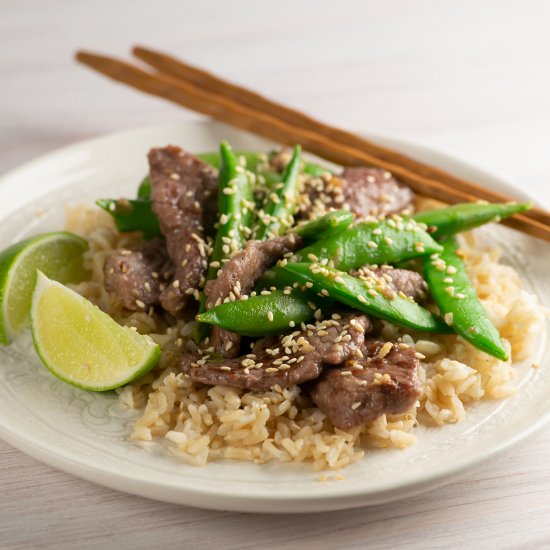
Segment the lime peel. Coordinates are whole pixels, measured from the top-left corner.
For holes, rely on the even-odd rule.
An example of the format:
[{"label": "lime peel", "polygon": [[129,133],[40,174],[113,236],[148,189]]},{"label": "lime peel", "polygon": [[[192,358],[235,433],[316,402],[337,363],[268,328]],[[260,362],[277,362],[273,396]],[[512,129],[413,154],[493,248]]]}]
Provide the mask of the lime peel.
[{"label": "lime peel", "polygon": [[160,356],[160,348],[149,336],[143,335],[120,325],[106,313],[77,293],[39,272],[32,299],[31,316],[31,328],[35,348],[44,365],[56,376],[66,382],[83,389],[94,391],[106,391],[122,386],[143,375],[155,366]]},{"label": "lime peel", "polygon": [[40,270],[50,277],[63,283],[76,283],[82,281],[89,275],[83,266],[83,255],[88,247],[87,241],[81,237],[65,231],[58,231],[35,236],[19,242],[12,245],[0,253],[0,343],[7,344],[14,339],[27,324],[32,294],[35,285],[36,269]]}]

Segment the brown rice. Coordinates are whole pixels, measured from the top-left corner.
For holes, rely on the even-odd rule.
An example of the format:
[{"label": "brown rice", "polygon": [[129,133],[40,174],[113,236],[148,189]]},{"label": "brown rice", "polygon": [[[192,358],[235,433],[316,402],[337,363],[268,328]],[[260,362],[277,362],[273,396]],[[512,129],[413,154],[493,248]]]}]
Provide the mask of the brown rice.
[{"label": "brown rice", "polygon": [[[245,391],[223,386],[212,387],[193,382],[177,372],[175,365],[180,349],[194,346],[189,337],[193,324],[180,322],[170,327],[162,315],[142,313],[123,314],[110,299],[103,286],[103,261],[112,248],[131,245],[138,236],[118,234],[109,216],[95,208],[80,207],[67,210],[67,228],[87,237],[91,245],[84,261],[92,274],[89,281],[76,286],[77,290],[122,323],[150,335],[163,349],[159,366],[140,380],[119,390],[119,400],[128,407],[143,410],[130,435],[133,441],[155,441],[166,446],[177,459],[193,465],[205,465],[208,461],[222,459],[243,460],[257,463],[276,462],[309,462],[315,470],[342,468],[358,460],[372,447],[404,448],[415,442],[415,426],[419,423],[437,425],[459,422],[466,417],[468,404],[484,399],[502,399],[514,393],[514,369],[510,361],[503,362],[475,349],[457,336],[437,336],[428,341],[403,332],[386,323],[382,334],[389,339],[402,338],[424,356],[419,374],[424,390],[422,398],[410,412],[399,416],[382,416],[371,424],[344,431],[333,427],[323,414],[296,385],[282,391],[278,386],[267,392]],[[470,275],[486,308],[510,350],[514,361],[526,359],[533,353],[534,339],[542,319],[542,313],[535,297],[523,290],[519,276],[512,267],[499,263],[501,254],[497,248],[481,248],[476,243],[475,233],[470,233],[462,242]]]}]

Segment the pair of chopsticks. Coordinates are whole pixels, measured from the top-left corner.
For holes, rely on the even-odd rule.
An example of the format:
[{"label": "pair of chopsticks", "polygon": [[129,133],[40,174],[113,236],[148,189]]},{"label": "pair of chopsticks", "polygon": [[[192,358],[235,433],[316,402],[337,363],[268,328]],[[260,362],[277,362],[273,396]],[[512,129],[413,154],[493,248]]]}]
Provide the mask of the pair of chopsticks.
[{"label": "pair of chopsticks", "polygon": [[[236,127],[289,146],[299,143],[305,149],[323,158],[342,165],[360,165],[375,166],[389,171],[399,180],[408,185],[417,193],[451,204],[484,200],[492,202],[507,202],[514,199],[505,195],[486,189],[475,183],[457,177],[435,167],[419,162],[391,149],[383,147],[354,134],[322,123],[298,111],[279,104],[243,87],[231,83],[173,57],[141,47],[135,47],[132,53],[154,70],[145,70],[138,66],[109,57],[87,52],[77,52],[76,59],[110,78],[147,93],[158,96]],[[550,213],[537,207],[529,211],[506,219],[503,223],[533,236],[550,241]]]}]

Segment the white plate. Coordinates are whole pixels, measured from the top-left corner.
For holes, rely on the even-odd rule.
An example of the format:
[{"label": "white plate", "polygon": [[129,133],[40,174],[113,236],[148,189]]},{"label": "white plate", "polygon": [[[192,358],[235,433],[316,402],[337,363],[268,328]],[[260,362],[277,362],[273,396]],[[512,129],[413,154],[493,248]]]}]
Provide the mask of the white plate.
[{"label": "white plate", "polygon": [[[16,447],[45,462],[76,475],[113,488],[164,501],[216,509],[258,512],[298,512],[331,510],[375,504],[402,498],[446,484],[528,436],[549,418],[550,364],[546,350],[548,331],[546,326],[535,359],[541,368],[518,367],[519,393],[506,401],[481,403],[469,408],[465,423],[438,428],[418,427],[418,443],[405,450],[381,450],[368,452],[363,460],[342,472],[345,480],[321,482],[309,468],[284,465],[257,465],[235,462],[213,463],[203,468],[189,467],[151,445],[139,446],[125,440],[135,413],[121,410],[115,396],[82,391],[60,382],[35,360],[30,359],[24,342],[0,350],[0,436]],[[63,227],[63,208],[66,203],[92,203],[97,197],[132,195],[146,170],[146,153],[151,146],[174,143],[195,151],[215,149],[221,139],[229,139],[236,148],[261,149],[267,142],[220,125],[192,123],[136,130],[103,137],[72,146],[33,161],[0,179],[0,249],[28,235]],[[503,228],[491,231],[491,237],[506,245],[506,261],[520,268],[527,288],[537,293],[543,302],[550,296],[550,282],[546,276],[548,245]],[[393,139],[371,136],[393,147],[497,190],[523,196],[501,180],[439,153]]]}]

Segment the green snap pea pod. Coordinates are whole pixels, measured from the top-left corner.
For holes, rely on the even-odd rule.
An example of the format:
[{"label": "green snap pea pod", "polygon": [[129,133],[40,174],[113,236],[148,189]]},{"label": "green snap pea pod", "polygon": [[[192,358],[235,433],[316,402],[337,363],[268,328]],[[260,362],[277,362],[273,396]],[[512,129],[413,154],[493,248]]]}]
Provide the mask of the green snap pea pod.
[{"label": "green snap pea pod", "polygon": [[309,162],[304,162],[303,169],[302,168],[303,173],[315,177],[321,177],[328,173],[328,174],[332,174],[331,170],[330,170],[325,167]]},{"label": "green snap pea pod", "polygon": [[[269,161],[267,153],[246,151],[234,151],[237,163],[252,172],[255,173],[262,171],[263,167],[267,165]],[[205,162],[214,168],[219,170],[223,162],[222,157],[219,151],[215,151],[211,152],[206,152],[197,154],[197,157]]]},{"label": "green snap pea pod", "polygon": [[[251,227],[253,218],[253,203],[252,184],[246,172],[239,164],[236,156],[227,142],[222,142],[220,146],[221,165],[219,170],[218,185],[218,208],[219,212],[218,225],[206,278],[207,282],[216,278],[218,270],[223,266],[223,260],[229,259],[232,253],[243,248],[248,237],[245,231]],[[195,328],[194,338],[198,343],[208,335],[208,326],[199,324]],[[199,302],[199,313],[204,312],[206,307],[206,296],[202,293]]]},{"label": "green snap pea pod", "polygon": [[495,203],[491,204],[483,203],[471,203],[459,204],[448,207],[422,212],[413,216],[414,220],[427,225],[431,234],[437,236],[458,233],[456,232],[466,231],[490,222],[497,222],[511,215],[523,212],[531,208],[533,204],[527,203]]},{"label": "green snap pea pod", "polygon": [[354,215],[350,212],[345,210],[336,210],[328,213],[314,220],[299,225],[292,228],[291,231],[297,233],[305,242],[309,242],[332,237],[340,233],[349,227],[352,223],[354,219]]},{"label": "green snap pea pod", "polygon": [[[393,264],[440,251],[442,247],[413,220],[402,220],[398,218],[391,218],[386,220],[375,222],[364,222],[356,225],[330,238],[320,240],[306,247],[295,252],[294,258],[298,262],[305,262],[326,259],[330,260],[333,266],[343,271],[347,271],[367,265]],[[279,280],[286,280],[281,276],[281,266],[275,266],[268,275],[271,285],[280,288]],[[260,280],[260,285],[266,287],[264,280],[267,274]]]},{"label": "green snap pea pod", "polygon": [[441,246],[413,220],[390,219],[377,222],[364,222],[351,227],[335,236],[317,241],[311,245],[297,251],[296,256],[299,261],[315,260],[315,258],[331,260],[338,269],[345,271],[356,269],[365,265],[394,263],[425,255],[429,255],[441,250]]},{"label": "green snap pea pod", "polygon": [[279,333],[287,331],[303,322],[307,323],[314,318],[314,305],[302,292],[297,290],[287,294],[280,290],[272,292],[268,295],[260,295],[252,296],[245,300],[227,302],[198,315],[196,319],[202,323],[206,323],[247,336],[255,337]]},{"label": "green snap pea pod", "polygon": [[99,199],[95,203],[109,213],[113,218],[117,227],[120,232],[135,231],[141,231],[146,239],[152,238],[160,235],[160,229],[157,217],[152,211],[150,201],[138,199],[134,200],[122,199]]},{"label": "green snap pea pod", "polygon": [[294,147],[292,159],[285,169],[279,188],[268,194],[264,203],[263,212],[259,217],[259,223],[256,233],[255,238],[262,241],[270,236],[281,234],[287,228],[292,226],[293,222],[293,215],[297,207],[298,185],[298,177],[300,166],[300,161],[301,147],[298,145]]},{"label": "green snap pea pod", "polygon": [[425,332],[436,333],[447,333],[451,330],[442,320],[409,298],[394,294],[390,296],[364,280],[351,276],[344,272],[314,264],[302,263],[290,263],[281,268],[292,275],[298,282],[311,285],[311,290],[328,293],[329,297],[348,306],[394,324]]},{"label": "green snap pea pod", "polygon": [[[245,159],[246,169],[255,174],[268,174],[271,179],[271,175],[278,177],[276,181],[280,181],[281,175],[277,172],[264,169],[269,161],[269,155],[258,151],[235,151],[235,155],[240,162],[241,158]],[[302,172],[310,176],[319,177],[331,172],[328,168],[307,160],[302,163]],[[221,161],[220,153],[216,151],[200,153],[196,156],[214,168],[220,169]]]},{"label": "green snap pea pod", "polygon": [[152,184],[149,176],[147,174],[141,182],[138,188],[137,197],[138,199],[147,200],[151,199],[152,188]]},{"label": "green snap pea pod", "polygon": [[235,154],[227,142],[222,142],[220,146],[221,163],[218,181],[218,195],[219,225],[215,238],[209,267],[206,278],[210,280],[216,277],[217,272],[220,268],[222,260],[230,257],[233,252],[242,248],[248,238],[245,231],[251,226],[253,218],[253,205],[252,184],[246,173],[239,165]]},{"label": "green snap pea pod", "polygon": [[475,347],[501,360],[508,360],[508,354],[503,345],[498,332],[486,313],[468,276],[462,259],[457,255],[458,246],[455,238],[449,238],[443,244],[443,250],[436,256],[424,259],[424,273],[432,295],[446,321],[453,329],[457,333]]}]

